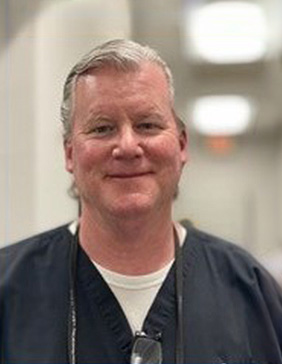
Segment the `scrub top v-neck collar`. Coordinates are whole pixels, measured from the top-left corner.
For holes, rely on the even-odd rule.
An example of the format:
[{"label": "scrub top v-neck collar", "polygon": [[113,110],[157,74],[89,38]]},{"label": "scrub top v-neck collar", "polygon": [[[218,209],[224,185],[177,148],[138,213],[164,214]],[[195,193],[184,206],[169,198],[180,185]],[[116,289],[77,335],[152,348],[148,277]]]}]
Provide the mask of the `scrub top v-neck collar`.
[{"label": "scrub top v-neck collar", "polygon": [[[125,315],[116,298],[96,267],[93,264],[81,247],[78,248],[77,271],[77,278],[78,286],[80,285],[85,294],[91,308],[94,301],[99,307],[100,312],[109,328],[111,329],[117,344],[122,353],[128,358],[132,345],[133,339],[133,335]],[[176,315],[175,276],[175,262],[171,268],[150,309],[145,319],[142,330],[148,334],[153,336],[163,332],[166,326],[171,322],[175,321]],[[186,241],[181,249],[185,250],[188,249],[188,252],[182,252],[186,258],[183,267],[183,278],[185,279],[187,269],[195,259],[188,259],[193,256],[192,251]],[[95,310],[93,310],[93,320],[95,317]]]}]

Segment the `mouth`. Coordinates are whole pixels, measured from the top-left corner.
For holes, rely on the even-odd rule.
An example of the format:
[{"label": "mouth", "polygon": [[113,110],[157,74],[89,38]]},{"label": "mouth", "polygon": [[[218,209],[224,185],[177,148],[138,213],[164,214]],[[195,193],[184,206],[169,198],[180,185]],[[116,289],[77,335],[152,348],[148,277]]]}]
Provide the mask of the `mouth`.
[{"label": "mouth", "polygon": [[152,175],[152,172],[138,172],[134,173],[118,173],[110,174],[108,177],[112,179],[131,179],[145,177],[145,176]]}]

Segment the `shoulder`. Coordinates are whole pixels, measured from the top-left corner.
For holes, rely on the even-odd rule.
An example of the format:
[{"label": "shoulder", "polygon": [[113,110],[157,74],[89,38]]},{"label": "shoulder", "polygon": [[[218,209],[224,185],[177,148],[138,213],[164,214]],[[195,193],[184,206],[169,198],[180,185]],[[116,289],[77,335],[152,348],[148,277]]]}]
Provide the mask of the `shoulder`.
[{"label": "shoulder", "polygon": [[234,260],[233,264],[236,262],[249,265],[257,265],[258,263],[254,257],[246,250],[238,245],[223,239],[197,229],[193,227],[191,227],[187,234],[188,238],[187,240],[200,251],[203,256],[207,259],[211,259]]},{"label": "shoulder", "polygon": [[27,254],[34,251],[50,247],[54,244],[62,242],[66,238],[72,236],[68,228],[68,225],[64,225],[51,230],[47,231],[17,242],[5,247],[0,249],[0,259],[7,256],[16,254],[17,255],[21,253],[23,254]]},{"label": "shoulder", "polygon": [[282,291],[278,284],[260,263],[260,262],[247,251],[239,246],[189,226],[187,232],[187,238],[184,246],[185,252],[186,288],[198,306],[209,311],[209,316],[213,314],[225,322],[229,322],[235,328],[242,328],[247,322],[258,335],[267,333],[272,335],[272,343],[276,342],[282,349]]},{"label": "shoulder", "polygon": [[71,239],[71,234],[67,225],[65,225],[43,233],[42,233],[0,249],[0,283],[5,283],[6,281],[16,277],[20,278],[28,272],[31,274],[37,272],[41,266],[43,272],[46,267],[51,267],[53,263],[60,260],[63,265],[64,257],[68,255],[69,247]]},{"label": "shoulder", "polygon": [[274,286],[275,291],[280,289],[274,279],[255,257],[241,246],[235,244],[197,229],[192,227],[188,230],[186,246],[191,245],[191,249],[194,250],[200,267],[208,271],[210,275],[215,277],[230,284],[241,284],[256,287],[264,285],[264,283]]}]

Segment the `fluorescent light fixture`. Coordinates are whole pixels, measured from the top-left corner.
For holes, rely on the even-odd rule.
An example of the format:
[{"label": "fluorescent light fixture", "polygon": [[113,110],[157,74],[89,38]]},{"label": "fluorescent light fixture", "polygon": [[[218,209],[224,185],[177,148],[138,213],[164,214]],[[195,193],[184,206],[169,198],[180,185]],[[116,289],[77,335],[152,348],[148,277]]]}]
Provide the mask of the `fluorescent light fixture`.
[{"label": "fluorescent light fixture", "polygon": [[194,10],[188,14],[189,19],[186,19],[187,37],[191,36],[192,45],[197,55],[207,61],[220,64],[229,63],[247,63],[256,61],[265,55],[267,46],[267,25],[265,15],[262,7],[255,3],[244,1],[219,1],[201,7]]},{"label": "fluorescent light fixture", "polygon": [[209,135],[224,136],[241,134],[245,132],[250,122],[252,113],[252,107],[250,101],[242,96],[232,95],[225,95],[221,96],[207,96],[199,98],[194,104],[193,113],[193,124],[196,130],[202,134]]}]

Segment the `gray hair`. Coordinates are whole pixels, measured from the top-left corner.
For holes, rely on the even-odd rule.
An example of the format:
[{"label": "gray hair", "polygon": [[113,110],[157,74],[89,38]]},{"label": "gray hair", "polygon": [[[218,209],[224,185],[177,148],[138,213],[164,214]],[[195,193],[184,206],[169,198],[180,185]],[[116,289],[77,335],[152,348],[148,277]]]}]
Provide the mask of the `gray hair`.
[{"label": "gray hair", "polygon": [[168,83],[171,102],[173,105],[174,95],[174,90],[172,74],[167,64],[161,58],[156,51],[146,46],[144,46],[129,40],[118,39],[109,41],[94,48],[88,53],[72,68],[65,81],[63,92],[63,98],[61,106],[61,118],[64,129],[64,139],[67,140],[70,135],[72,127],[72,117],[74,97],[74,91],[77,80],[80,75],[84,74],[89,70],[99,70],[105,67],[113,67],[121,71],[125,71],[138,70],[143,62],[147,61],[158,65],[163,70]]}]

